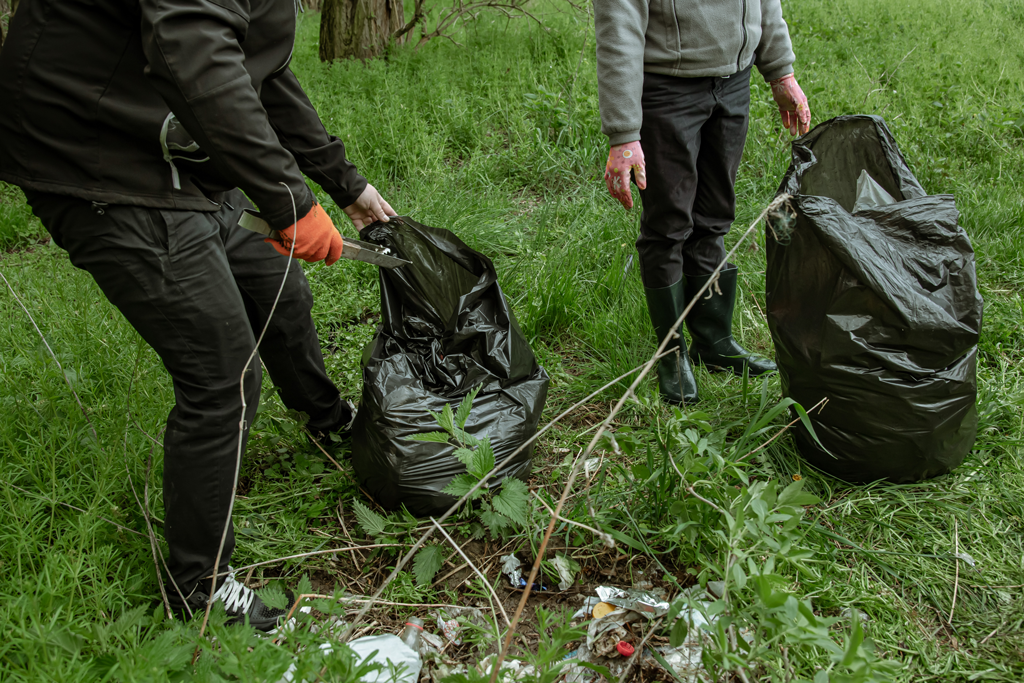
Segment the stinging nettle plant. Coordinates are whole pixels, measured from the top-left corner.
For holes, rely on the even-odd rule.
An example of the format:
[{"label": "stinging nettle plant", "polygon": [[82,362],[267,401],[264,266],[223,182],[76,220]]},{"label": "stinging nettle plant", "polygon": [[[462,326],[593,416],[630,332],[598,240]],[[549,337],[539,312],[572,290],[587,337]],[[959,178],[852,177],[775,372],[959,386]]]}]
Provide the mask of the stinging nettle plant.
[{"label": "stinging nettle plant", "polygon": [[[440,413],[432,413],[442,430],[409,436],[410,440],[451,445],[455,446],[454,456],[466,467],[466,473],[457,475],[442,491],[454,497],[462,497],[481,481],[488,477],[495,465],[495,455],[487,437],[476,437],[464,430],[474,401],[479,390],[478,386],[467,394],[455,412],[447,404]],[[476,531],[476,535],[482,535],[485,529],[490,531],[492,538],[517,526],[526,526],[528,519],[528,488],[523,482],[512,477],[507,477],[502,481],[499,492],[494,493],[486,482],[471,495],[469,501],[476,505],[464,508],[463,514],[471,517],[475,508],[481,526]]]}]

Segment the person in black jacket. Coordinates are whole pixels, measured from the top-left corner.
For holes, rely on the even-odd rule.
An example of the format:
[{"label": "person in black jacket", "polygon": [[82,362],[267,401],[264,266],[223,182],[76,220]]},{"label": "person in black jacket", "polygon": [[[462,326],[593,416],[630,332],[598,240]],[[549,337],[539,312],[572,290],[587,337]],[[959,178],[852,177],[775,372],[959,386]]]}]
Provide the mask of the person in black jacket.
[{"label": "person in black jacket", "polygon": [[[308,430],[319,437],[349,428],[355,412],[327,376],[311,316],[312,296],[301,268],[286,269],[288,256],[331,263],[341,255],[341,236],[306,184],[302,172],[318,183],[344,210],[358,230],[395,212],[346,157],[343,142],[328,134],[289,66],[295,35],[296,5],[286,0],[22,0],[0,55],[0,179],[19,185],[56,244],[68,251],[72,264],[89,272],[107,297],[159,354],[173,381],[176,402],[168,417],[164,440],[165,535],[169,548],[170,600],[185,615],[205,608],[209,594],[236,621],[247,620],[261,630],[273,628],[283,612],[266,607],[252,591],[234,579],[227,564],[235,545],[229,517],[236,467],[260,396],[261,356],[287,407],[309,414]],[[251,201],[282,238],[268,246],[261,237],[238,227],[238,217]],[[215,560],[224,534],[222,557],[214,586]],[[245,412],[238,387],[245,367]],[[267,326],[257,356],[252,358],[257,336]]]}]

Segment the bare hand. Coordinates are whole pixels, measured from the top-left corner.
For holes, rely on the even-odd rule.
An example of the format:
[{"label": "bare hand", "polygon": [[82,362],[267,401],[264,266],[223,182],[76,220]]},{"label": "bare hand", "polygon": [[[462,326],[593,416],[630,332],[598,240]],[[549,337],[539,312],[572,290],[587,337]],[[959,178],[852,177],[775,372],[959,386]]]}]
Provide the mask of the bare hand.
[{"label": "bare hand", "polygon": [[357,230],[361,230],[365,227],[377,221],[388,222],[390,216],[397,214],[372,185],[368,184],[364,190],[354,203],[343,209],[354,225]]}]

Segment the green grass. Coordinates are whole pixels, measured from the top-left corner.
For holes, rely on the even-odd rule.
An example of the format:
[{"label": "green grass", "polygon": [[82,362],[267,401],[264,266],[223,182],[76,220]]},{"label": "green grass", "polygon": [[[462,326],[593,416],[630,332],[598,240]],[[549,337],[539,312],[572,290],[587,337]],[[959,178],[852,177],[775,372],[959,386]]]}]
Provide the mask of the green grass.
[{"label": "green grass", "polygon": [[[784,573],[790,592],[811,598],[818,614],[835,617],[851,606],[864,612],[878,655],[900,663],[899,681],[1022,680],[1024,655],[1024,371],[1024,187],[1024,9],[1011,0],[908,0],[787,0],[784,7],[798,56],[797,73],[817,122],[842,113],[878,113],[886,118],[910,165],[929,193],[955,193],[962,224],[973,238],[986,308],[979,371],[982,429],[975,450],[956,473],[917,485],[850,487],[808,469],[785,436],[769,446],[749,472],[756,479],[802,477],[825,502],[808,509],[802,546],[814,552],[804,570]],[[549,416],[641,361],[654,348],[636,267],[629,267],[639,220],[606,195],[601,178],[606,142],[599,132],[592,21],[584,14],[545,4],[538,9],[547,31],[532,22],[485,17],[458,32],[460,44],[433,40],[418,51],[400,46],[383,59],[326,66],[316,61],[317,16],[304,14],[293,66],[330,131],[344,140],[353,159],[396,209],[426,224],[447,227],[493,258],[520,322],[553,379]],[[15,680],[147,680],[186,671],[195,633],[152,620],[157,591],[148,542],[98,518],[144,530],[125,469],[140,492],[151,450],[146,433],[157,435],[174,398],[159,360],[57,247],[39,244],[43,233],[15,188],[2,187],[0,205],[0,269],[33,314],[71,379],[99,436],[98,442],[28,319],[6,289],[0,297],[0,413],[0,678]],[[343,534],[334,514],[340,501],[352,533],[352,501],[360,498],[350,477],[314,455],[268,386],[243,468],[237,565],[325,547]],[[327,365],[347,396],[358,396],[360,348],[373,335],[377,274],[367,266],[345,263],[307,268],[317,301],[314,316],[324,338],[337,346]],[[738,226],[745,227],[773,196],[790,155],[767,86],[755,77],[750,135],[738,183]],[[763,310],[764,250],[744,248],[738,256],[743,296],[735,324],[743,344],[762,351],[771,350]],[[754,402],[743,401],[739,380],[700,373],[701,390],[714,427],[752,419]],[[379,579],[325,559],[275,565],[253,578],[295,581],[306,571],[364,593]],[[542,442],[537,483],[555,490],[568,470],[557,448],[582,446],[589,421],[580,419]],[[653,527],[644,539],[673,567],[699,567],[704,551]],[[601,503],[635,510],[643,527],[642,489],[625,469],[609,474]],[[629,406],[619,422],[644,432],[672,419],[655,405]],[[403,582],[388,593],[392,600],[443,602],[457,597]],[[828,662],[811,651],[792,662],[803,677]],[[160,452],[156,453],[150,496],[160,517]],[[339,226],[354,235],[341,210],[320,193]],[[956,546],[977,561],[974,569],[949,559]],[[611,515],[601,519],[635,536],[627,520]],[[241,653],[249,643],[224,637],[225,649]],[[220,660],[210,650],[200,679]],[[593,405],[595,414],[614,396],[610,391]],[[656,387],[646,381],[639,395],[650,398]]]}]

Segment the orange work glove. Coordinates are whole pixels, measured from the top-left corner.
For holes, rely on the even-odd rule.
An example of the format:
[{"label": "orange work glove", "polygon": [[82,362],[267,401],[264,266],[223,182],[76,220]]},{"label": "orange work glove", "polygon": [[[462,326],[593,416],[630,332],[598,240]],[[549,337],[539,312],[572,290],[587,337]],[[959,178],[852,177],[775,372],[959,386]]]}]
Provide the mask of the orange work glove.
[{"label": "orange work glove", "polygon": [[[290,256],[312,263],[324,260],[328,266],[339,260],[343,250],[343,239],[329,216],[319,203],[314,202],[310,211],[295,224],[279,232],[280,239],[264,239],[283,255]],[[291,250],[294,241],[294,251]]]},{"label": "orange work glove", "polygon": [[604,176],[609,193],[627,209],[631,209],[633,205],[633,200],[630,188],[630,170],[633,170],[635,182],[640,189],[646,189],[645,159],[639,140],[623,144],[611,146],[606,164]]},{"label": "orange work glove", "polygon": [[783,126],[790,130],[791,135],[804,134],[809,131],[811,116],[807,98],[798,84],[793,74],[788,74],[780,78],[770,81],[770,85],[773,98],[778,105]]}]

